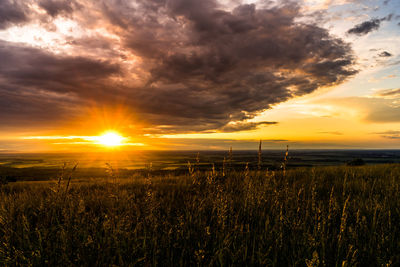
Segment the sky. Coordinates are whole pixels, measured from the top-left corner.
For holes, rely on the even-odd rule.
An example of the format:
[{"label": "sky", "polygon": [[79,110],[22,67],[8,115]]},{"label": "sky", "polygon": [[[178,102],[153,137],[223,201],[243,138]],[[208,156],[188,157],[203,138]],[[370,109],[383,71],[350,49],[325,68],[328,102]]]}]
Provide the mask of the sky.
[{"label": "sky", "polygon": [[400,11],[400,0],[306,0],[300,1],[278,0],[112,0],[0,0],[0,152],[69,151],[82,151],[103,149],[97,138],[110,130],[122,136],[123,144],[119,149],[136,150],[170,149],[174,150],[189,149],[257,149],[258,140],[262,139],[265,148],[277,149],[289,146],[295,149],[334,149],[375,148],[400,149]]}]

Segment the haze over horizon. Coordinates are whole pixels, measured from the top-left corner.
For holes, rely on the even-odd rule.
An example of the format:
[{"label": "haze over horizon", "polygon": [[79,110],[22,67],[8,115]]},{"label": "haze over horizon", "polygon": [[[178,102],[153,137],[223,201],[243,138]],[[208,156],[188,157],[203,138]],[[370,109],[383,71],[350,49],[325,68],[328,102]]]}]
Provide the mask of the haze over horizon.
[{"label": "haze over horizon", "polygon": [[293,148],[386,148],[400,149],[400,12],[400,2],[393,0],[305,0],[301,1],[211,0],[123,0],[105,1],[83,0],[2,0],[0,6],[0,151],[101,151],[110,149],[131,150],[227,149],[231,146],[235,149],[252,149],[261,138],[265,148],[284,148],[287,144]]}]

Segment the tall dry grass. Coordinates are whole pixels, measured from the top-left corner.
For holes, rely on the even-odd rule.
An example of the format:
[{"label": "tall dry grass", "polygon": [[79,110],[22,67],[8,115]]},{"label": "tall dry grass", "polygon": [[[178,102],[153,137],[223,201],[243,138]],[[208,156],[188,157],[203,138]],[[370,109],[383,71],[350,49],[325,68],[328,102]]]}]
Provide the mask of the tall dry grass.
[{"label": "tall dry grass", "polygon": [[54,187],[39,183],[35,185],[20,183],[4,185],[0,190],[0,265],[67,266],[79,265],[94,266],[147,266],[151,265],[174,266],[334,266],[400,266],[400,191],[400,165],[389,165],[350,167],[345,166],[290,169],[283,171],[250,170],[248,166],[242,172],[231,169],[217,170],[213,166],[207,171],[198,171],[197,163],[188,165],[188,175],[176,177],[154,177],[150,166],[148,173],[134,179],[121,179],[110,174],[110,181],[101,181],[94,183],[76,182],[63,179],[54,182]]}]

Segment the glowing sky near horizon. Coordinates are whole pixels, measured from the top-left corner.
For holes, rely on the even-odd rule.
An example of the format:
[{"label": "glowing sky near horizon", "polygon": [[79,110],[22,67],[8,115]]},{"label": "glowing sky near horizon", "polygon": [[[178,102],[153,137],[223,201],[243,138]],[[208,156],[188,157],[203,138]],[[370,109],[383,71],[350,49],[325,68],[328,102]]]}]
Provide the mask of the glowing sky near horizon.
[{"label": "glowing sky near horizon", "polygon": [[0,3],[0,151],[70,151],[100,149],[93,140],[110,130],[115,131],[128,140],[124,149],[227,149],[231,146],[238,149],[257,148],[256,141],[263,138],[266,147],[283,148],[288,144],[293,148],[400,148],[400,12],[400,2],[393,0],[308,0],[301,1],[213,0],[139,0],[105,1],[83,0],[6,0]]}]

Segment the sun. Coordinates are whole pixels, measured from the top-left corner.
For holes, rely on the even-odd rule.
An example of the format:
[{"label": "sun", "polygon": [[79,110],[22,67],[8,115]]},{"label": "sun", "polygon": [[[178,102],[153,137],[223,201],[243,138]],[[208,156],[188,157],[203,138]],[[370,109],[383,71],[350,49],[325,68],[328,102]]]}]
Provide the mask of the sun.
[{"label": "sun", "polygon": [[112,131],[108,131],[101,135],[96,138],[99,145],[100,144],[109,147],[113,147],[122,146],[123,144],[123,142],[126,138],[122,136],[116,132]]}]

